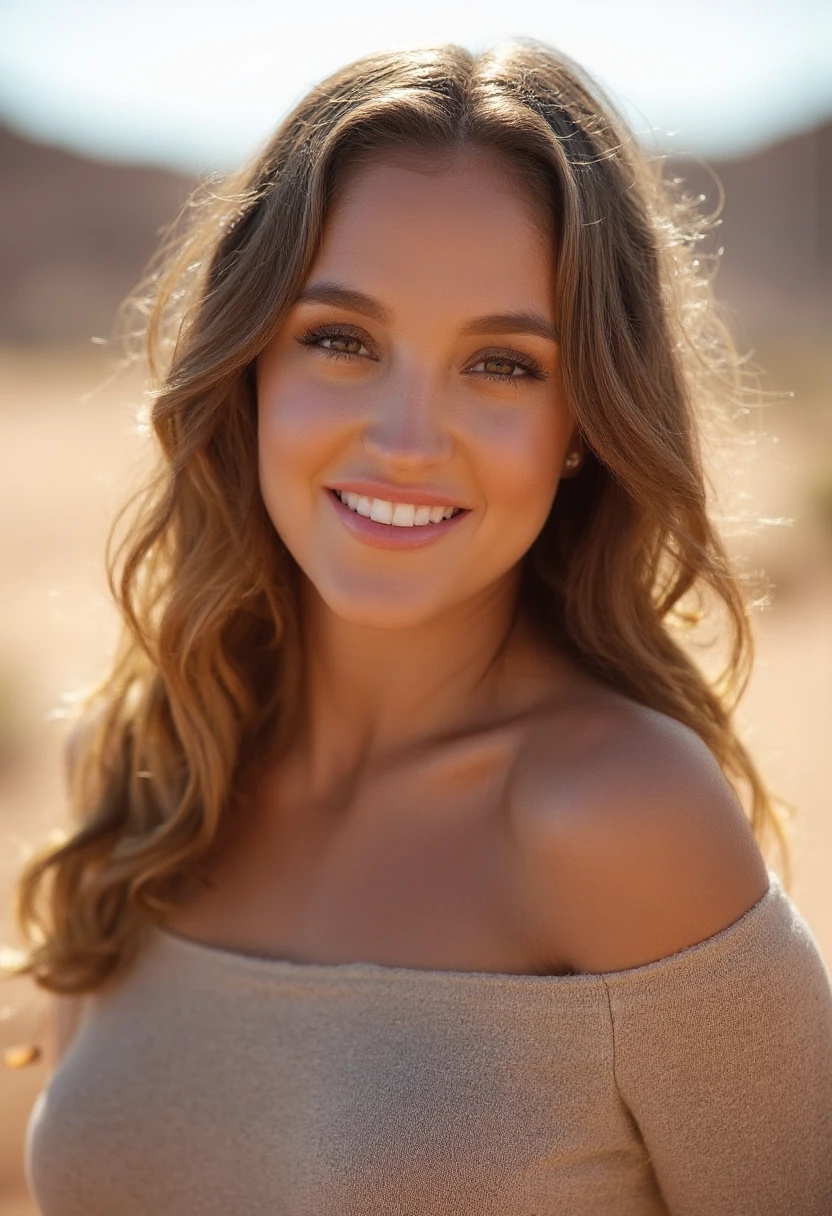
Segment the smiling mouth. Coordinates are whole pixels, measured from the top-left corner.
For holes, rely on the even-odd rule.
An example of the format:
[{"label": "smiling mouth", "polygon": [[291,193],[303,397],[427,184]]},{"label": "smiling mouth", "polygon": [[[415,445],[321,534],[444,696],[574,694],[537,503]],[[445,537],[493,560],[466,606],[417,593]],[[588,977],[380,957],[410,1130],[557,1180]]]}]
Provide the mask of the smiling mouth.
[{"label": "smiling mouth", "polygon": [[413,528],[427,527],[441,523],[460,514],[466,513],[466,509],[458,507],[432,507],[401,503],[394,503],[390,501],[332,489],[330,491],[349,511],[380,524],[394,527]]}]

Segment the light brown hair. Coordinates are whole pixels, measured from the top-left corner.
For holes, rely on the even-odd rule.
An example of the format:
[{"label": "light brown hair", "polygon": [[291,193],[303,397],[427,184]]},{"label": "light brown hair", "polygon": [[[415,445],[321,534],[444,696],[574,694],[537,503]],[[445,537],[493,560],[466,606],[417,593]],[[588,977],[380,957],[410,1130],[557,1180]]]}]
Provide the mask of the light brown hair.
[{"label": "light brown hair", "polygon": [[[760,844],[772,831],[787,856],[784,826],[730,717],[749,673],[752,649],[744,592],[709,517],[700,441],[703,416],[742,397],[741,366],[696,246],[707,226],[695,203],[663,178],[663,157],[647,155],[605,94],[576,63],[540,41],[516,38],[477,56],[456,45],[367,56],[330,76],[299,102],[251,164],[217,190],[199,188],[164,245],[147,283],[146,346],[153,382],[150,417],[159,452],[158,474],[111,535],[107,571],[124,626],[110,672],[88,699],[69,749],[74,827],[62,845],[45,847],[26,864],[18,885],[18,920],[29,949],[18,970],[54,992],[92,991],[132,962],[145,924],[170,909],[178,879],[198,865],[232,806],[243,774],[268,745],[278,757],[288,744],[303,688],[297,567],[265,514],[257,474],[254,362],[280,325],[312,266],[329,207],[356,168],[370,159],[411,153],[434,165],[474,149],[486,149],[518,176],[551,226],[556,252],[556,312],[564,390],[588,454],[579,476],[561,483],[549,518],[524,559],[517,607],[543,640],[619,691],[684,723],[704,740],[739,794]],[[727,623],[727,666],[712,684],[690,658],[678,634],[697,592]]]}]

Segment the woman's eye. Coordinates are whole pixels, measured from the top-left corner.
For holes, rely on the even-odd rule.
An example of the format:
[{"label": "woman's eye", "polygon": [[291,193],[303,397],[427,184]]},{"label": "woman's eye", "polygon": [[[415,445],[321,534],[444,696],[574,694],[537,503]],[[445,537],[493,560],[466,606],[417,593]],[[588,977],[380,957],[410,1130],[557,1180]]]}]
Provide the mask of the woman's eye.
[{"label": "woman's eye", "polygon": [[515,374],[519,368],[522,373],[524,370],[521,365],[507,358],[492,357],[488,357],[473,366],[471,370],[475,370],[481,367],[485,369],[485,374],[494,375],[498,378],[515,378]]},{"label": "woman's eye", "polygon": [[[376,356],[368,348],[361,335],[354,332],[345,332],[328,326],[311,328],[295,339],[300,344],[323,352],[328,360],[335,359],[355,360],[369,358],[375,360]],[[522,380],[546,380],[547,374],[537,362],[527,357],[514,357],[501,353],[492,353],[481,357],[468,371],[498,383],[511,383],[515,385]]]},{"label": "woman's eye", "polygon": [[372,356],[360,337],[354,334],[339,332],[327,329],[313,329],[298,337],[297,341],[301,344],[323,351],[328,358],[362,358]]},{"label": "woman's eye", "polygon": [[526,379],[541,380],[546,378],[546,374],[538,364],[531,361],[527,362],[501,355],[491,355],[485,357],[471,367],[470,371],[475,371],[479,368],[484,368],[479,374],[496,381],[516,381]]},{"label": "woman's eye", "polygon": [[329,346],[324,346],[323,348],[333,353],[357,355],[366,350],[363,344],[358,338],[341,336],[336,335],[331,337],[324,337],[319,340],[320,343],[327,342],[332,344]]}]

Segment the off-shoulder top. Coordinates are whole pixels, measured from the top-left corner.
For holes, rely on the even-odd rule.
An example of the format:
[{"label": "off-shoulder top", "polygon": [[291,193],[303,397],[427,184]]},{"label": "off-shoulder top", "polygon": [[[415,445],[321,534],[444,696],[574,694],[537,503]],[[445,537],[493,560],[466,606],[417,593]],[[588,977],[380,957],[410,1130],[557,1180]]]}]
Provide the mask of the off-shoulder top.
[{"label": "off-shoulder top", "polygon": [[359,962],[320,964],[262,958],[214,948],[154,927],[136,962],[117,985],[90,998],[76,1038],[35,1102],[27,1130],[25,1167],[43,1216],[511,1216],[829,1216],[832,1211],[832,996],[830,977],[807,925],[771,870],[767,892],[741,919],[705,941],[649,964],[613,973],[542,976],[424,970]]}]

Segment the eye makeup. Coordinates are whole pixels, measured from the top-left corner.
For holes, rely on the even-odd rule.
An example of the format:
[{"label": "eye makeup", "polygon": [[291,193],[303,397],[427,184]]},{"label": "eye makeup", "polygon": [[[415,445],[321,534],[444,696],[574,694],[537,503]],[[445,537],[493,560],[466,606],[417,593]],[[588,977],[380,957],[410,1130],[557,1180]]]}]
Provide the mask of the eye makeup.
[{"label": "eye makeup", "polygon": [[[509,374],[484,372],[470,373],[500,383],[516,383],[520,380],[542,381],[548,379],[548,374],[537,361],[522,353],[509,348],[495,348],[479,353],[475,363],[501,363],[511,365],[514,370]],[[360,359],[369,357],[356,352],[340,351],[320,346],[319,343],[327,339],[357,342],[366,346],[366,337],[363,332],[350,325],[341,323],[326,323],[307,328],[303,333],[296,335],[295,339],[300,345],[321,351],[327,359]],[[518,368],[522,369],[523,375],[518,377],[514,372]]]}]

